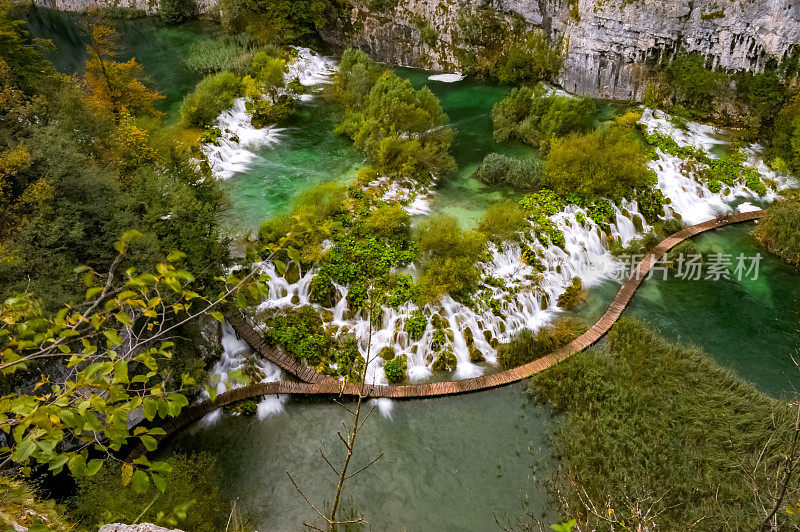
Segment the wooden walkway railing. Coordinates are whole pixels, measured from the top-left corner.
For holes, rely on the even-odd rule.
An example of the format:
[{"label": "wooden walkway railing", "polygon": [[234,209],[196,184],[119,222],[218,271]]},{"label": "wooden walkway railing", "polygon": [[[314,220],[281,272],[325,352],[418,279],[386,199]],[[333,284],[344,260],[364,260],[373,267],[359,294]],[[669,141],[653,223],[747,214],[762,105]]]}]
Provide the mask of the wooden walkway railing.
[{"label": "wooden walkway railing", "polygon": [[[591,328],[567,345],[543,357],[521,366],[493,374],[455,381],[410,385],[373,385],[367,387],[366,393],[371,397],[403,399],[436,397],[479,391],[517,382],[557,364],[576,352],[582,351],[602,338],[619,318],[653,266],[672,248],[685,240],[703,232],[727,225],[756,220],[764,215],[766,211],[760,210],[716,218],[703,223],[687,227],[661,241],[637,266],[622,286],[606,312]],[[167,435],[175,432],[219,408],[245,399],[277,394],[328,395],[344,395],[357,396],[362,390],[361,384],[351,383],[343,385],[338,381],[319,374],[307,367],[299,364],[281,352],[268,347],[262,336],[240,317],[228,316],[229,320],[240,336],[260,354],[306,382],[291,382],[287,381],[253,384],[220,394],[212,401],[207,401],[184,408],[180,415],[167,421],[163,426]],[[144,452],[144,448],[140,446],[132,450],[132,457]]]}]

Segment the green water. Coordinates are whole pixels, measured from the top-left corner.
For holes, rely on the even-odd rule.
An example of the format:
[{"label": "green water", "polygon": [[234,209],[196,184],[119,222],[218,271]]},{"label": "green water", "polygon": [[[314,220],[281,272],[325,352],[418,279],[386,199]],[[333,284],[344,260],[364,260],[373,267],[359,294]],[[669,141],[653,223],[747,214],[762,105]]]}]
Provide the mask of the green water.
[{"label": "green water", "polygon": [[[800,361],[800,272],[762,249],[750,234],[754,224],[743,224],[722,228],[694,238],[702,252],[730,254],[734,257],[741,253],[748,257],[761,253],[762,257],[757,280],[746,277],[740,282],[732,275],[732,279],[690,281],[669,277],[666,281],[659,277],[645,281],[634,296],[625,314],[655,324],[667,338],[698,346],[720,363],[754,384],[763,392],[776,396],[788,394],[800,387],[800,376],[792,360],[792,356]],[[619,283],[608,281],[590,290],[589,301],[578,314],[588,322],[594,322],[603,314],[619,288]]]},{"label": "green water", "polygon": [[[344,506],[364,513],[372,530],[496,530],[495,516],[501,519],[506,515],[515,518],[527,512],[542,514],[546,499],[539,480],[546,475],[551,464],[545,441],[551,423],[546,409],[526,398],[522,384],[476,394],[430,400],[395,401],[390,419],[375,411],[358,437],[358,445],[353,460],[353,472],[382,452],[384,457],[345,487]],[[285,472],[289,471],[310,499],[317,504],[332,501],[336,478],[320,457],[320,448],[338,465],[343,454],[336,433],[345,417],[342,409],[328,402],[291,398],[283,412],[264,419],[224,416],[211,428],[192,427],[169,442],[169,449],[207,450],[217,456],[227,476],[224,489],[251,516],[258,530],[299,530],[303,520],[312,519],[314,515],[292,485]]]}]

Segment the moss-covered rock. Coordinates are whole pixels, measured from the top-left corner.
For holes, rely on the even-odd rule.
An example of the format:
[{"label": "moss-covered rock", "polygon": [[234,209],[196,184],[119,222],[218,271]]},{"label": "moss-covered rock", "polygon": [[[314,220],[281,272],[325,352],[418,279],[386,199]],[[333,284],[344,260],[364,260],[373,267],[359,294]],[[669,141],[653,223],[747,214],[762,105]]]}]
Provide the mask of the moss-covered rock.
[{"label": "moss-covered rock", "polygon": [[290,262],[286,270],[284,277],[289,284],[294,284],[298,282],[300,278],[300,270],[298,265],[294,262]]},{"label": "moss-covered rock", "polygon": [[390,346],[384,346],[379,352],[379,357],[386,361],[392,360],[396,356],[395,349]]},{"label": "moss-covered rock", "polygon": [[434,361],[431,368],[435,371],[454,371],[457,366],[457,360],[451,348],[448,347],[442,351]]},{"label": "moss-covered rock", "polygon": [[407,361],[405,356],[398,356],[391,360],[387,361],[384,365],[384,371],[388,381],[393,384],[397,384],[406,379]]},{"label": "moss-covered rock", "polygon": [[474,345],[469,346],[469,351],[470,361],[474,363],[483,362],[485,361],[485,358],[481,351]]}]

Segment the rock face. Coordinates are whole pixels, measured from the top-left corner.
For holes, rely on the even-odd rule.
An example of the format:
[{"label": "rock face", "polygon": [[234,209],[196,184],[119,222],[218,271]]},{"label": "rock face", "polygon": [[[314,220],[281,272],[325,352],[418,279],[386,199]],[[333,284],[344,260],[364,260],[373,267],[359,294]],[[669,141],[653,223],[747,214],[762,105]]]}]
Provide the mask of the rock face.
[{"label": "rock face", "polygon": [[[783,59],[800,43],[800,0],[497,0],[482,2],[474,0],[407,0],[379,12],[374,8],[381,3],[374,0],[352,0],[353,8],[324,34],[327,39],[341,45],[355,45],[386,62],[444,70],[458,69],[458,17],[487,6],[502,13],[511,21],[514,16],[522,18],[530,28],[540,28],[555,41],[561,39],[565,60],[559,82],[569,92],[613,99],[640,98],[646,85],[648,67],[683,50],[701,52],[714,69],[761,71],[769,58]],[[438,33],[436,41],[423,42],[425,23]]]},{"label": "rock face", "polygon": [[[668,59],[681,50],[701,52],[715,69],[761,71],[769,58],[780,60],[800,46],[800,0],[349,0],[350,7],[340,11],[321,32],[324,39],[340,46],[356,46],[387,63],[447,71],[460,70],[458,50],[464,46],[460,39],[459,18],[478,9],[493,9],[510,24],[521,19],[529,28],[538,28],[562,45],[565,59],[559,82],[569,92],[613,99],[639,99],[647,83],[648,69],[663,58]],[[158,0],[35,0],[37,4],[68,10],[82,10],[89,6],[114,4],[138,8],[153,14],[158,9]],[[199,11],[207,13],[217,11],[217,0],[198,0]]]},{"label": "rock face", "polygon": [[98,532],[183,532],[177,528],[173,530],[147,523],[132,525],[117,523],[103,525]]}]

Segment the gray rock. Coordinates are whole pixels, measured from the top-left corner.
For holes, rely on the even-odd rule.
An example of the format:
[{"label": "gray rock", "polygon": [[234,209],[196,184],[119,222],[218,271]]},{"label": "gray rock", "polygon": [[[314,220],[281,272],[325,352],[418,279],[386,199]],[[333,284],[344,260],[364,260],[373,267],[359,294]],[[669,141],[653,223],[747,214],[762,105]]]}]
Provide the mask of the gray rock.
[{"label": "gray rock", "polygon": [[178,529],[169,529],[148,523],[130,525],[117,523],[103,525],[98,532],[184,532]]}]

